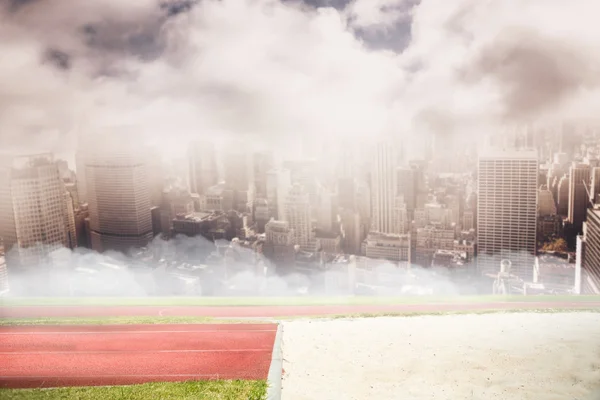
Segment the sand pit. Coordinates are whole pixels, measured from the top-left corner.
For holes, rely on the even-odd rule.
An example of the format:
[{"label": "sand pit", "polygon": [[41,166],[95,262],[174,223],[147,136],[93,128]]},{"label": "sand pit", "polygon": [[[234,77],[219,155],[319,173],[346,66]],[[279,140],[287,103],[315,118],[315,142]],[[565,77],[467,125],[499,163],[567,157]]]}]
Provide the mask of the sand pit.
[{"label": "sand pit", "polygon": [[548,314],[539,313],[373,318],[350,320],[304,320],[285,323],[283,336],[284,372],[282,400],[421,399],[463,399],[600,400],[600,313],[579,313]]}]

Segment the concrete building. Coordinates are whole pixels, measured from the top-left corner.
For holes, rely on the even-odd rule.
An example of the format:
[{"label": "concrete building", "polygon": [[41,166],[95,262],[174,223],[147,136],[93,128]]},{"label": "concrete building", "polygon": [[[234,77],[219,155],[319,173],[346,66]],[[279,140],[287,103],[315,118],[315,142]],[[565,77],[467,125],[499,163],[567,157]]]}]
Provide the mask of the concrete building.
[{"label": "concrete building", "polygon": [[399,167],[396,169],[397,181],[397,193],[399,196],[403,196],[405,202],[408,210],[412,213],[416,206],[416,201],[417,183],[416,179],[415,172],[412,168],[408,167]]},{"label": "concrete building", "polygon": [[8,274],[6,261],[5,259],[4,252],[3,248],[0,248],[0,296],[5,295],[9,290]]},{"label": "concrete building", "polygon": [[551,191],[547,187],[546,185],[542,185],[539,190],[538,197],[539,201],[538,202],[538,216],[552,216],[557,214],[557,208]]},{"label": "concrete building", "polygon": [[582,294],[600,294],[600,206],[597,206],[592,209],[587,209],[587,220],[584,224],[584,232],[583,236],[578,236],[576,260],[577,263],[576,292]]},{"label": "concrete building", "polygon": [[7,236],[17,238],[13,250],[21,268],[34,268],[42,264],[48,263],[50,254],[54,251],[64,247],[70,247],[70,243],[75,239],[70,236],[69,224],[73,215],[68,213],[66,197],[67,193],[60,175],[58,167],[51,154],[41,154],[13,158],[10,174],[10,194],[14,219],[14,232]]},{"label": "concrete building", "polygon": [[440,229],[430,226],[422,228],[418,228],[416,231],[416,246],[415,263],[424,267],[428,267],[431,266],[434,253],[438,250],[454,250],[454,230]]},{"label": "concrete building", "polygon": [[409,232],[410,226],[409,214],[406,203],[404,197],[401,195],[395,198],[393,213],[393,218],[394,234],[405,234]]},{"label": "concrete building", "polygon": [[398,231],[394,224],[394,219],[393,215],[397,192],[396,170],[397,166],[397,154],[393,143],[386,141],[377,144],[372,168],[371,179],[372,207],[373,212],[372,227],[372,231],[385,234],[394,234]]},{"label": "concrete building", "polygon": [[255,179],[254,172],[255,172],[253,155],[247,149],[241,148],[228,148],[223,155],[223,163],[225,182],[227,188],[232,190],[234,195],[233,204],[234,209],[241,212],[245,212],[252,209],[255,196]]},{"label": "concrete building", "polygon": [[285,220],[285,202],[291,186],[291,179],[290,170],[286,169],[272,169],[267,172],[266,179],[266,197],[269,207],[269,213],[270,217],[279,220]]},{"label": "concrete building", "polygon": [[538,193],[538,161],[536,151],[496,151],[480,156],[478,168],[478,201],[477,212],[478,257],[477,262],[480,272],[484,274],[495,273],[499,271],[501,259],[509,259],[512,263],[512,272],[527,282],[532,280],[534,258],[536,254]]},{"label": "concrete building", "polygon": [[561,216],[566,217],[569,213],[569,179],[567,175],[565,175],[560,178],[557,189],[557,213]]},{"label": "concrete building", "polygon": [[268,171],[274,168],[274,160],[273,153],[269,151],[263,151],[259,152],[255,152],[253,155],[254,177],[254,184],[256,191],[256,196],[259,197],[266,198],[267,192],[267,177]]},{"label": "concrete building", "polygon": [[591,172],[590,193],[590,201],[593,205],[600,202],[600,167],[594,167]]},{"label": "concrete building", "polygon": [[205,193],[199,197],[199,211],[203,212],[228,211],[233,209],[234,205],[234,191],[228,188],[226,184],[220,183],[205,190]]},{"label": "concrete building", "polygon": [[257,233],[264,233],[266,224],[270,221],[269,204],[265,198],[257,198],[254,205],[254,218],[256,225]]},{"label": "concrete building", "polygon": [[320,243],[320,250],[326,253],[331,254],[341,254],[341,246],[342,242],[340,233],[321,230],[317,230],[315,233],[316,240]]},{"label": "concrete building", "polygon": [[341,209],[339,215],[342,233],[342,248],[345,253],[356,255],[360,254],[361,248],[361,244],[365,238],[363,226],[361,222],[361,218],[359,213],[355,211],[345,209]]},{"label": "concrete building", "polygon": [[575,233],[580,234],[586,217],[586,212],[589,202],[589,196],[587,192],[587,186],[589,186],[591,170],[589,164],[573,163],[570,168],[569,177],[569,197],[568,220],[572,225]]},{"label": "concrete building", "polygon": [[218,173],[216,153],[216,148],[213,142],[205,141],[196,141],[191,143],[188,151],[189,187],[191,192],[201,195],[205,194],[206,190],[218,183]]},{"label": "concrete building", "polygon": [[316,243],[313,229],[310,200],[309,195],[300,184],[294,184],[288,194],[285,205],[285,221],[287,221],[294,234],[294,243],[299,246],[302,251],[312,252],[316,250]]},{"label": "concrete building", "polygon": [[[151,197],[148,174],[148,158],[144,147],[140,146],[141,138],[137,138],[135,131],[116,129],[89,138],[88,145],[82,153],[82,162],[85,168],[85,182],[89,211],[91,243],[93,249],[100,252],[110,250],[126,252],[133,248],[145,247],[153,238],[151,210]],[[126,134],[128,141],[122,140]]]},{"label": "concrete building", "polygon": [[464,230],[470,230],[475,228],[474,219],[474,212],[471,210],[467,210],[463,213],[463,217],[462,228]]},{"label": "concrete building", "polygon": [[172,187],[167,189],[163,190],[162,199],[160,206],[160,224],[162,233],[166,235],[170,235],[172,228],[172,221],[178,215],[187,215],[192,213],[195,211],[194,202],[191,194],[187,189]]},{"label": "concrete building", "polygon": [[410,259],[410,235],[395,235],[376,233],[370,233],[362,244],[363,249],[363,253],[366,257],[374,259],[382,259],[399,262],[408,262]]},{"label": "concrete building", "polygon": [[265,242],[263,247],[263,251],[266,257],[274,263],[278,269],[286,270],[290,270],[294,265],[295,254],[294,233],[290,226],[289,222],[285,221],[279,221],[272,219],[265,225]]}]

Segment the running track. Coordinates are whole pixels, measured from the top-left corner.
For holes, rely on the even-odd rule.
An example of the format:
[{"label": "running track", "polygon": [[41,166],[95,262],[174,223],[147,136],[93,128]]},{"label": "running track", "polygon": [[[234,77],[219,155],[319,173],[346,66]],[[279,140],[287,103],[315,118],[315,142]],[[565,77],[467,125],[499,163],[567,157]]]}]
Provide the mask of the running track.
[{"label": "running track", "polygon": [[180,381],[204,379],[267,379],[277,326],[273,324],[203,324],[199,325],[139,325],[2,327],[0,331],[0,387],[11,388],[110,385],[118,385],[160,381]]},{"label": "running track", "polygon": [[[158,381],[179,381],[205,379],[267,379],[277,326],[273,324],[232,324],[170,325],[38,326],[0,327],[0,387],[10,388],[131,384]],[[250,318],[370,313],[459,311],[517,309],[583,309],[600,308],[600,302],[522,302],[371,305],[207,307],[189,306],[82,306],[0,307],[0,316],[7,318],[146,316],[204,316],[228,318]]]},{"label": "running track", "polygon": [[267,318],[297,316],[317,316],[347,314],[371,313],[436,312],[531,309],[600,309],[600,301],[580,301],[578,302],[501,302],[479,303],[400,304],[394,305],[331,305],[321,306],[317,305],[303,306],[157,306],[28,306],[0,307],[0,317],[7,318],[80,317],[143,316],[200,316],[222,318]]}]

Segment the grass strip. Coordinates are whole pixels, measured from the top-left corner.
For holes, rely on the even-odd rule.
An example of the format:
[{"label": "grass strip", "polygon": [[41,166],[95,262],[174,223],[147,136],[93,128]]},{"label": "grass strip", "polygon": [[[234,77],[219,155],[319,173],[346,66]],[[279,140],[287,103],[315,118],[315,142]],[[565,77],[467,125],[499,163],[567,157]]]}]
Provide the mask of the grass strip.
[{"label": "grass strip", "polygon": [[210,400],[266,400],[267,381],[225,380],[213,380],[211,381],[192,381],[173,383],[153,383],[125,386],[68,387],[64,388],[34,389],[0,389],[0,397],[4,400],[63,400],[67,399],[86,400],[166,400],[170,399],[179,400],[205,399]]},{"label": "grass strip", "polygon": [[538,296],[452,296],[448,297],[430,296],[403,296],[399,297],[355,296],[341,296],[325,297],[317,296],[295,297],[176,297],[162,298],[158,297],[136,298],[121,298],[109,297],[105,298],[89,297],[8,297],[0,298],[0,306],[140,306],[271,306],[275,305],[286,306],[335,305],[383,305],[406,304],[458,303],[521,302],[600,302],[600,296],[563,296],[542,295]]},{"label": "grass strip", "polygon": [[225,324],[248,323],[265,323],[269,321],[260,320],[225,319],[208,317],[151,317],[153,316],[131,317],[107,317],[85,318],[72,317],[66,318],[57,317],[35,318],[8,318],[0,319],[0,326],[18,326],[41,325],[111,325],[144,324]]}]

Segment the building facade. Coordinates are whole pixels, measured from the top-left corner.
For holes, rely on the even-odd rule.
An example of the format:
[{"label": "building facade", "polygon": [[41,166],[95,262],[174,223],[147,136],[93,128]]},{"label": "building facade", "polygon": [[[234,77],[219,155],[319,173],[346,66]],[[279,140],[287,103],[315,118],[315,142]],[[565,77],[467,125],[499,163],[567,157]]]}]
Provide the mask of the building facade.
[{"label": "building facade", "polygon": [[493,274],[499,271],[501,260],[506,259],[512,261],[513,272],[525,281],[532,281],[534,258],[536,254],[538,193],[538,162],[537,153],[533,151],[496,151],[480,157],[478,168],[478,195],[477,218],[478,250],[477,264],[481,274]]}]

